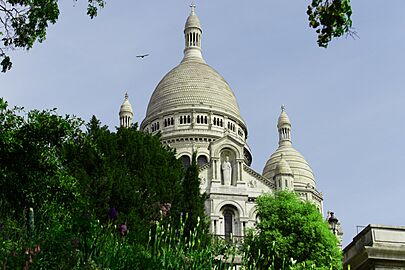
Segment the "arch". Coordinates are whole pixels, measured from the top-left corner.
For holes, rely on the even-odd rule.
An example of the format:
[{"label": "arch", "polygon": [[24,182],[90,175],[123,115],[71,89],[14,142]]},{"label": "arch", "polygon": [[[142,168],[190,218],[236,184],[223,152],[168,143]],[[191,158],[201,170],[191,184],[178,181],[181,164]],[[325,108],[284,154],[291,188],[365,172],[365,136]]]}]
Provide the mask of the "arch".
[{"label": "arch", "polygon": [[256,220],[257,218],[257,210],[256,205],[249,211],[248,216],[250,220]]},{"label": "arch", "polygon": [[221,212],[225,206],[232,206],[237,210],[239,217],[244,217],[245,215],[245,211],[244,211],[242,206],[237,202],[232,200],[226,200],[221,202],[215,207],[214,211],[214,215],[220,216],[221,214]]},{"label": "arch", "polygon": [[180,156],[181,162],[182,160],[183,166],[184,168],[188,168],[191,164],[191,159],[189,155],[185,154],[184,154]]},{"label": "arch", "polygon": [[229,143],[227,143],[222,145],[216,149],[215,149],[213,157],[214,156],[219,157],[222,152],[227,149],[232,152],[234,152],[235,157],[236,159],[243,158],[243,156],[239,149],[233,145]]},{"label": "arch", "polygon": [[199,155],[197,159],[197,162],[198,166],[202,166],[208,163],[208,159],[206,155]]}]

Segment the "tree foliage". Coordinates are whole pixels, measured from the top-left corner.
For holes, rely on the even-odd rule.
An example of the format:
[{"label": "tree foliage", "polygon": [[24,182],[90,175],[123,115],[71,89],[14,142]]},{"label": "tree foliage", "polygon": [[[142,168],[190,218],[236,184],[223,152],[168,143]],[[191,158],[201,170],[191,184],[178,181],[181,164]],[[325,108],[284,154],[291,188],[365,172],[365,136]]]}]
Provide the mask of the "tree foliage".
[{"label": "tree foliage", "polygon": [[352,24],[351,16],[352,14],[352,9],[350,4],[350,0],[312,0],[312,3],[308,7],[307,11],[309,22],[309,26],[315,29],[315,30],[318,35],[318,41],[317,39],[318,46],[326,48],[331,40],[334,38],[340,37],[345,34],[356,34],[351,30]]},{"label": "tree foliage", "polygon": [[[54,24],[57,20],[60,12],[57,0],[0,0],[0,39],[4,46],[0,46],[0,54],[2,73],[12,68],[12,63],[7,51],[17,48],[31,49],[36,41],[43,42],[46,37],[46,32],[49,24]],[[346,33],[351,33],[350,29],[352,25],[351,16],[352,12],[350,0],[312,0],[307,11],[310,27],[314,28],[318,35],[318,45],[321,47],[327,47],[332,38],[339,37]],[[88,0],[87,14],[93,19],[97,15],[98,9],[104,7],[106,0]]]},{"label": "tree foliage", "polygon": [[159,137],[139,131],[136,126],[129,128],[120,128],[115,132],[110,132],[106,126],[102,126],[94,116],[87,126],[86,136],[88,138],[85,143],[74,145],[67,150],[68,169],[69,173],[79,180],[84,197],[90,198],[90,209],[93,209],[98,219],[106,221],[108,210],[114,208],[118,213],[118,223],[124,223],[140,236],[147,238],[148,228],[163,216],[179,216],[182,191],[182,182],[184,175],[182,164],[175,156],[173,151],[161,144]]},{"label": "tree foliage", "polygon": [[74,143],[81,134],[80,126],[82,121],[69,116],[63,117],[56,114],[55,110],[45,111],[32,110],[24,116],[21,108],[9,109],[7,102],[0,98],[0,191],[0,206],[2,210],[9,209],[14,217],[19,217],[23,210],[31,208],[40,209],[45,205],[54,201],[66,208],[79,194],[76,180],[64,171],[64,147]]},{"label": "tree foliage", "polygon": [[186,170],[185,175],[182,186],[183,193],[182,194],[182,200],[181,204],[183,216],[186,216],[185,221],[185,235],[188,235],[197,227],[203,231],[198,232],[198,235],[203,237],[208,234],[208,228],[209,224],[205,217],[206,217],[204,207],[206,198],[207,198],[206,194],[201,194],[200,185],[199,171],[197,163],[197,154],[195,151],[192,156],[192,162],[190,166]]},{"label": "tree foliage", "polygon": [[[75,216],[79,218],[84,202],[80,195],[80,190],[78,180],[65,171],[64,147],[74,144],[82,134],[80,127],[83,121],[69,116],[63,117],[56,114],[55,110],[45,111],[34,110],[26,113],[20,108],[10,109],[4,100],[0,98],[0,228],[0,236],[2,240],[0,251],[0,263],[7,266],[11,269],[22,269],[22,264],[27,270],[33,255],[37,255],[41,245],[42,253],[53,259],[43,262],[43,268],[52,269],[57,267],[57,258],[66,258],[68,254],[72,252],[70,245],[70,239],[74,234],[71,230]],[[69,265],[68,261],[60,260]]]},{"label": "tree foliage", "polygon": [[[150,229],[155,228],[157,223],[164,225],[175,224],[179,225],[180,214],[184,209],[182,204],[183,200],[185,172],[181,163],[175,156],[173,151],[161,144],[159,136],[153,136],[137,130],[136,126],[129,128],[120,128],[115,132],[111,132],[94,117],[87,125],[87,130],[83,129],[83,121],[74,117],[57,115],[55,110],[25,112],[20,108],[10,109],[4,100],[0,98],[0,204],[0,264],[1,268],[10,269],[32,268],[37,269],[84,269],[90,263],[105,265],[117,264],[122,266],[113,269],[135,269],[127,265],[139,264],[143,254],[135,256],[139,249],[149,253],[151,247],[148,243]],[[121,256],[119,260],[103,255],[107,252]],[[133,256],[125,255],[127,251],[132,252]],[[127,244],[122,245],[124,236]]]},{"label": "tree foliage", "polygon": [[[0,55],[2,70],[3,73],[12,68],[12,63],[10,57],[6,54],[7,50],[15,49],[16,48],[31,49],[36,41],[43,42],[46,37],[46,32],[49,24],[54,24],[57,20],[60,12],[57,0],[0,0],[0,39],[4,46],[0,46]],[[88,0],[87,14],[92,18],[97,15],[98,8],[104,7],[105,1],[103,0]]]},{"label": "tree foliage", "polygon": [[341,252],[337,245],[337,238],[329,231],[328,226],[315,206],[309,202],[302,202],[294,193],[283,191],[272,195],[262,195],[257,200],[257,212],[259,220],[254,231],[250,231],[246,238],[245,245],[245,250],[250,267],[254,264],[257,269],[287,269],[291,266],[295,269],[341,269]]}]

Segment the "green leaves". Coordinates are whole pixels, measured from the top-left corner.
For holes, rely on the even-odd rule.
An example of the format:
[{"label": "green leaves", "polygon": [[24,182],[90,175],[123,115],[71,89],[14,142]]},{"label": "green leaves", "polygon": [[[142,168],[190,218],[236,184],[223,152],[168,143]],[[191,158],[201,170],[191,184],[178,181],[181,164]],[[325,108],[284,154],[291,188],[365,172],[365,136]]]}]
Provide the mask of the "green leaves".
[{"label": "green leaves", "polygon": [[260,221],[256,224],[256,231],[249,232],[245,240],[245,253],[247,257],[248,265],[260,265],[259,269],[267,269],[272,266],[275,269],[287,269],[294,264],[293,269],[309,269],[302,266],[311,266],[330,269],[341,269],[341,254],[337,246],[337,239],[329,230],[327,225],[318,211],[315,206],[308,202],[301,201],[294,193],[284,191],[271,195],[262,195],[257,200],[257,214]]},{"label": "green leaves", "polygon": [[[11,59],[6,53],[7,50],[11,50],[16,48],[31,49],[36,41],[43,42],[46,38],[46,34],[49,24],[54,24],[57,20],[60,12],[57,0],[5,0],[0,2],[0,29],[3,29],[0,33],[0,39],[3,45],[0,49],[1,69],[3,73],[11,69],[12,65]],[[97,15],[98,9],[104,7],[106,1],[102,0],[88,0],[87,14],[93,19]]]},{"label": "green leaves", "polygon": [[349,34],[354,33],[351,31],[352,23],[351,17],[352,13],[352,9],[350,4],[350,0],[312,0],[311,4],[308,7],[307,11],[309,23],[310,27],[315,29],[316,33],[318,34],[318,38],[317,42],[319,47],[327,47],[332,38],[340,37],[345,34]]}]

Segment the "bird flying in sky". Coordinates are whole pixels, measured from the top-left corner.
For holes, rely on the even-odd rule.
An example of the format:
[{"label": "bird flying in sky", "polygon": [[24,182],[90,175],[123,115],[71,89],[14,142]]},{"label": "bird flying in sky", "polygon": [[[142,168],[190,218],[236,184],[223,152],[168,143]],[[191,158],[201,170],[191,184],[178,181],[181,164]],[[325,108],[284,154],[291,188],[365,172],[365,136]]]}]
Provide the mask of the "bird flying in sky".
[{"label": "bird flying in sky", "polygon": [[147,56],[149,56],[149,54],[145,54],[141,55],[138,55],[135,57],[139,58],[143,58]]}]

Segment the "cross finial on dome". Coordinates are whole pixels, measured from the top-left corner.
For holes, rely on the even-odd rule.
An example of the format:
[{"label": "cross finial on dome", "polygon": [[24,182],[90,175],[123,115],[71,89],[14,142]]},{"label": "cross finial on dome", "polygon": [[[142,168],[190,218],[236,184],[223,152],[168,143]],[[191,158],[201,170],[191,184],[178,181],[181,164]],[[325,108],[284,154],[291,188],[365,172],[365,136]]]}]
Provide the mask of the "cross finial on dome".
[{"label": "cross finial on dome", "polygon": [[194,14],[195,13],[195,9],[196,5],[195,5],[194,1],[192,1],[190,6],[191,10],[191,14]]},{"label": "cross finial on dome", "polygon": [[124,96],[127,101],[128,97],[129,99],[128,92],[126,91]]},{"label": "cross finial on dome", "polygon": [[284,110],[285,112],[285,107],[282,103],[281,108],[282,113]]}]

